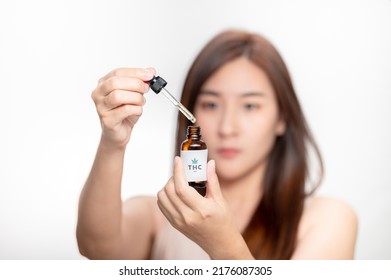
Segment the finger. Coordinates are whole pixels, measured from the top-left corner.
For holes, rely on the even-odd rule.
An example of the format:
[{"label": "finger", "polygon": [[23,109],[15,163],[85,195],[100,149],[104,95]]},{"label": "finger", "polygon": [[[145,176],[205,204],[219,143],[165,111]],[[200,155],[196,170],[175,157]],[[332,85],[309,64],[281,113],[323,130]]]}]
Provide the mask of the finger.
[{"label": "finger", "polygon": [[203,197],[199,195],[197,191],[188,184],[187,180],[183,166],[183,163],[180,157],[176,156],[174,160],[174,179],[175,191],[177,195],[183,202],[185,204],[191,209],[195,210],[203,204],[202,201]]},{"label": "finger", "polygon": [[141,116],[143,111],[143,107],[141,106],[126,105],[122,105],[112,110],[108,111],[103,114],[101,114],[101,119],[102,123],[105,127],[112,128],[113,128],[119,124],[125,119],[130,117],[134,119],[136,119],[131,122],[135,122]]},{"label": "finger", "polygon": [[174,207],[175,209],[178,213],[180,217],[184,218],[187,214],[191,212],[191,209],[183,202],[181,197],[177,194],[176,189],[176,183],[173,177],[171,177],[169,181],[164,188],[166,194],[171,203]]},{"label": "finger", "polygon": [[112,77],[99,85],[98,87],[93,90],[91,96],[95,104],[99,104],[103,99],[105,97],[113,92],[120,90],[140,93],[141,94],[148,92],[149,88],[149,84],[139,79],[134,78],[120,77]]},{"label": "finger", "polygon": [[174,184],[172,176],[165,186],[158,194],[158,200],[160,204],[161,209],[163,213],[169,220],[171,224],[175,227],[182,224],[186,219],[186,215],[188,215],[191,211],[178,197],[175,193],[175,189]]},{"label": "finger", "polygon": [[137,78],[131,77],[114,76],[106,80],[102,83],[100,84],[99,89],[97,93],[97,95],[101,95],[105,96],[116,90],[123,90],[135,92],[144,93],[148,92],[149,88],[149,84]]},{"label": "finger", "polygon": [[141,94],[140,93],[121,90],[114,90],[108,95],[103,98],[103,102],[100,103],[102,104],[97,104],[97,106],[101,106],[103,110],[110,110],[119,106],[127,104],[128,105],[134,105],[143,106],[145,103],[145,97]]},{"label": "finger", "polygon": [[155,68],[151,67],[148,67],[144,69],[148,70],[147,71],[153,74],[153,76],[155,76],[157,72]]},{"label": "finger", "polygon": [[215,162],[214,160],[210,160],[207,165],[207,186],[206,197],[218,198],[218,199],[223,197],[222,195],[220,186],[218,178],[216,173]]},{"label": "finger", "polygon": [[131,77],[143,80],[143,81],[147,81],[151,80],[156,73],[155,69],[151,67],[147,68],[128,68],[122,67],[124,68],[118,68],[113,70],[99,80],[99,84],[111,78],[116,76],[123,77]]},{"label": "finger", "polygon": [[175,210],[175,209],[168,198],[166,193],[163,188],[162,190],[159,191],[157,195],[157,203],[159,208],[163,214],[171,224],[174,222],[173,213],[177,212]]}]

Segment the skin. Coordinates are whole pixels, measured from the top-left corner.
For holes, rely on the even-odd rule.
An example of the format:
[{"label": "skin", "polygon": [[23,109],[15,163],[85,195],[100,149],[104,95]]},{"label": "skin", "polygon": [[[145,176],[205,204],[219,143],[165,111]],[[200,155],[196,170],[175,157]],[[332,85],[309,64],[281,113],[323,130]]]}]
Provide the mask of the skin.
[{"label": "skin", "polygon": [[[145,99],[143,95],[149,90],[147,82],[157,72],[153,69],[133,69],[123,68],[112,71],[100,80],[92,95],[102,124],[102,135],[93,166],[80,197],[77,235],[80,253],[91,259],[148,259],[154,238],[167,220],[176,228],[203,248],[212,259],[249,259],[253,258],[241,235],[262,195],[260,186],[267,162],[267,158],[276,136],[284,133],[285,123],[281,120],[274,92],[267,77],[263,71],[245,58],[239,58],[223,66],[207,80],[197,101],[194,112],[204,140],[208,145],[210,159],[207,169],[207,197],[202,197],[193,189],[188,187],[180,157],[174,158],[174,174],[157,195],[158,199],[151,197],[133,197],[122,203],[120,195],[124,153],[133,128],[141,114]],[[342,202],[330,198],[316,197],[308,201],[299,225],[298,244],[292,259],[353,259],[357,230],[357,219],[352,209]]]}]

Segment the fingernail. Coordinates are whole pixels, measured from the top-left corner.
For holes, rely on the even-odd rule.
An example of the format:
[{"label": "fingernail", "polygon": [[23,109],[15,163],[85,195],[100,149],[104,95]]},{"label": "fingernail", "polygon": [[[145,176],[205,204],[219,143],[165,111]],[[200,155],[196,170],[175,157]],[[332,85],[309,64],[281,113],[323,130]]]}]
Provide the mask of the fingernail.
[{"label": "fingernail", "polygon": [[216,164],[214,160],[213,161],[213,169],[216,174]]},{"label": "fingernail", "polygon": [[150,80],[152,79],[154,75],[146,69],[141,69],[139,72],[140,76],[144,77],[142,78],[146,80]]}]

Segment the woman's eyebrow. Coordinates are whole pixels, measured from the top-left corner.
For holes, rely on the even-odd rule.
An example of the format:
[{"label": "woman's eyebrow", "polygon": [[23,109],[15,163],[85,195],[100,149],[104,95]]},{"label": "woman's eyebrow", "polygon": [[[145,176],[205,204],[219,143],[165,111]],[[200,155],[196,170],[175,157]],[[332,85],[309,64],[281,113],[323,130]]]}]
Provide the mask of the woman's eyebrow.
[{"label": "woman's eyebrow", "polygon": [[[261,97],[265,97],[266,95],[265,93],[261,92],[246,92],[242,94],[241,93],[240,97],[249,97],[253,96],[257,97],[257,96]],[[219,97],[220,95],[222,95],[217,92],[209,90],[201,90],[199,93],[199,95],[209,95]]]},{"label": "woman's eyebrow", "polygon": [[208,90],[200,90],[199,95],[208,95],[215,96],[217,97],[221,95],[217,92]]},{"label": "woman's eyebrow", "polygon": [[248,92],[241,94],[240,98],[241,96],[242,98],[255,96],[256,97],[266,97],[266,94],[262,92]]}]

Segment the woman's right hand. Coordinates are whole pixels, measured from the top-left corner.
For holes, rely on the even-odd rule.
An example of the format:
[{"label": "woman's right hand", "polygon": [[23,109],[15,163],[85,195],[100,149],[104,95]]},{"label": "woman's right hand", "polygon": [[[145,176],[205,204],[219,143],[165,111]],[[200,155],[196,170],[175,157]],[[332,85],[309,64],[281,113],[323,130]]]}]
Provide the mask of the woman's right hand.
[{"label": "woman's right hand", "polygon": [[143,68],[119,68],[112,71],[98,81],[98,85],[92,93],[92,98],[95,104],[100,120],[102,128],[102,141],[111,146],[117,148],[124,148],[128,143],[132,130],[142,113],[145,102],[144,93],[148,92],[149,88],[148,81],[152,79],[156,72],[154,68],[141,69]]}]

